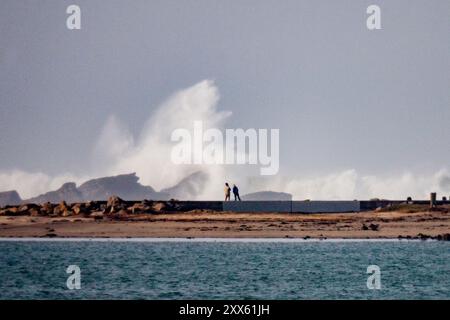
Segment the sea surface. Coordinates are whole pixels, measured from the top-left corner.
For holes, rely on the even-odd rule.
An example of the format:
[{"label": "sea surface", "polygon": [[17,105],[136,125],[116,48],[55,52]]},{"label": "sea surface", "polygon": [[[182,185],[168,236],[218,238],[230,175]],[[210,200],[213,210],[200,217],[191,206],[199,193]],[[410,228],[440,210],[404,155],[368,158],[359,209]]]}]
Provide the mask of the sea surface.
[{"label": "sea surface", "polygon": [[[424,241],[298,241],[286,239],[272,240],[222,240],[218,239],[200,240],[175,239],[169,240],[159,239],[74,240],[30,241],[29,240],[0,240],[0,299],[450,299],[450,242]],[[67,289],[67,278],[72,275],[65,272],[69,265],[77,265],[80,269],[80,289]],[[369,265],[377,265],[380,270],[380,289],[368,289],[367,280],[373,273],[366,273]]]}]

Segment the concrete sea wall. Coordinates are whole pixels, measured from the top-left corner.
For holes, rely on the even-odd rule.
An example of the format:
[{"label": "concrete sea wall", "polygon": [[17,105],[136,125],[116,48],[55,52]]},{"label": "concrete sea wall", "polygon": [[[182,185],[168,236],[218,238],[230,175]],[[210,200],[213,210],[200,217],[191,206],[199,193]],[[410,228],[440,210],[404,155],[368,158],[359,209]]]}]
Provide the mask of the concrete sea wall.
[{"label": "concrete sea wall", "polygon": [[229,202],[223,202],[223,211],[246,212],[271,212],[294,213],[306,213],[345,212],[360,212],[360,201],[244,201],[240,202],[236,201],[231,201]]}]

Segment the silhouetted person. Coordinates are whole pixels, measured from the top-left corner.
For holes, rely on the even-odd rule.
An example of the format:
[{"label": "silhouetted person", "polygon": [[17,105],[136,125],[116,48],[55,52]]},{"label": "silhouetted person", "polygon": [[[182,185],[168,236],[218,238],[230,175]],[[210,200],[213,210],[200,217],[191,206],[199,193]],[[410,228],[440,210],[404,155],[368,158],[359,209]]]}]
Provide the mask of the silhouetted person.
[{"label": "silhouetted person", "polygon": [[235,185],[233,185],[233,189],[234,199],[236,202],[237,200],[241,201],[241,199],[239,195],[239,190],[237,186]]},{"label": "silhouetted person", "polygon": [[225,190],[224,188],[225,194],[225,201],[230,201],[230,197],[231,189],[228,184],[229,183],[225,183]]}]

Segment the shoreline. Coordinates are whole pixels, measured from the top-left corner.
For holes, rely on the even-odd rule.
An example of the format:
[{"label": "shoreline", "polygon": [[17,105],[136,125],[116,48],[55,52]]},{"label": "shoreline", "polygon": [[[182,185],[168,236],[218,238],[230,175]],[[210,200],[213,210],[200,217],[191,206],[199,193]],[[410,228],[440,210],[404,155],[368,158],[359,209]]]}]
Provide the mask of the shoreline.
[{"label": "shoreline", "polygon": [[152,214],[137,214],[98,218],[79,215],[53,217],[24,215],[18,216],[0,216],[0,240],[14,238],[59,239],[73,238],[102,239],[259,239],[285,239],[289,241],[296,239],[308,241],[326,239],[377,239],[382,240],[405,239],[410,240],[415,239],[424,240],[429,239],[450,240],[450,215],[449,211],[428,211],[412,212],[390,211],[383,212],[377,211],[354,213],[295,214],[277,213],[256,213],[212,212],[199,210],[188,212],[176,212]]},{"label": "shoreline", "polygon": [[3,242],[114,242],[159,243],[305,243],[326,242],[341,243],[364,242],[419,242],[441,242],[436,239],[412,239],[384,238],[311,238],[307,239],[301,238],[200,238],[175,238],[127,238],[95,237],[91,238],[63,237],[48,238],[26,237],[0,237],[0,243]]}]

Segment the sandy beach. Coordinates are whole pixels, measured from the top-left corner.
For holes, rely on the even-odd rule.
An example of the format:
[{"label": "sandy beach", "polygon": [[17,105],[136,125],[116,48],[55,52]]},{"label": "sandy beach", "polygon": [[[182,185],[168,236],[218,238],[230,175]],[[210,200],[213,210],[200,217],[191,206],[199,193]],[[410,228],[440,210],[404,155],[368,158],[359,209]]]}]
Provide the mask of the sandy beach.
[{"label": "sandy beach", "polygon": [[23,216],[0,216],[0,237],[123,237],[216,238],[351,238],[424,238],[441,236],[450,233],[450,214],[447,209],[439,211],[407,212],[394,211],[382,212],[373,211],[361,213],[297,214],[213,212],[195,211],[179,213],[143,214],[130,215],[119,219],[95,219],[91,217],[75,216],[63,217]]}]

